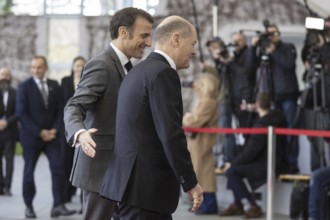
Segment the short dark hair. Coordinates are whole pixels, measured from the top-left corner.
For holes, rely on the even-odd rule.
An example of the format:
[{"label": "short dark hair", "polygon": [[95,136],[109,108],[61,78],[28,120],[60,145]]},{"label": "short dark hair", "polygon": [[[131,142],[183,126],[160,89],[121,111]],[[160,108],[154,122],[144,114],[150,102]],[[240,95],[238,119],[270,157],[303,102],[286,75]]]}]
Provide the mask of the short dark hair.
[{"label": "short dark hair", "polygon": [[134,30],[134,24],[138,16],[146,19],[147,20],[151,23],[155,22],[154,21],[153,17],[147,12],[141,9],[130,7],[119,10],[112,17],[110,23],[109,29],[111,38],[114,39],[118,38],[118,31],[119,27],[123,26],[126,27],[129,33],[132,34]]},{"label": "short dark hair", "polygon": [[265,110],[269,110],[271,108],[271,104],[272,102],[270,94],[265,92],[261,92],[257,94],[257,96],[256,101],[261,109]]},{"label": "short dark hair", "polygon": [[48,68],[48,63],[46,57],[41,55],[38,55],[34,56],[32,60],[37,59],[42,59],[46,67]]},{"label": "short dark hair", "polygon": [[209,47],[211,43],[218,43],[220,46],[223,42],[223,41],[220,37],[216,36],[211,38],[206,42],[206,46]]}]

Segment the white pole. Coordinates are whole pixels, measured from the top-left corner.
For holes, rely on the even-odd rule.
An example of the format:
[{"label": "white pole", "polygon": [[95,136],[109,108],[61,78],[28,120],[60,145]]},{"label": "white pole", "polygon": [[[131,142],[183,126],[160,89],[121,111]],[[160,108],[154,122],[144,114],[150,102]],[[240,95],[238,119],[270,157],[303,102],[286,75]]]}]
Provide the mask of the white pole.
[{"label": "white pole", "polygon": [[275,163],[276,145],[276,141],[274,133],[274,127],[270,126],[268,128],[268,155],[267,174],[267,220],[273,220],[273,196],[274,192],[275,174]]},{"label": "white pole", "polygon": [[219,36],[218,35],[218,0],[214,0],[213,8],[212,13],[213,11],[213,37]]}]

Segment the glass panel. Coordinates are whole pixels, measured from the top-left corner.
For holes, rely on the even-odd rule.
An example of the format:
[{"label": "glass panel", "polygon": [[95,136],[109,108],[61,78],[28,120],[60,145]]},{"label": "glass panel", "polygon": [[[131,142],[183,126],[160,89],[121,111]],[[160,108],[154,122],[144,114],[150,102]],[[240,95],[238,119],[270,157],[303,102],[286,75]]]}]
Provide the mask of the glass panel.
[{"label": "glass panel", "polygon": [[46,0],[46,14],[81,14],[81,8],[82,0]]},{"label": "glass panel", "polygon": [[13,0],[13,6],[12,10],[15,15],[34,15],[32,16],[43,15],[44,13],[44,0]]},{"label": "glass panel", "polygon": [[72,61],[80,52],[79,47],[79,19],[49,19],[49,39],[48,48],[49,70],[49,77],[55,79],[59,80],[65,76],[70,75],[70,72]]},{"label": "glass panel", "polygon": [[83,15],[90,16],[96,16],[101,15],[101,6],[100,1],[92,0],[84,0],[83,7],[84,8],[83,11]]}]

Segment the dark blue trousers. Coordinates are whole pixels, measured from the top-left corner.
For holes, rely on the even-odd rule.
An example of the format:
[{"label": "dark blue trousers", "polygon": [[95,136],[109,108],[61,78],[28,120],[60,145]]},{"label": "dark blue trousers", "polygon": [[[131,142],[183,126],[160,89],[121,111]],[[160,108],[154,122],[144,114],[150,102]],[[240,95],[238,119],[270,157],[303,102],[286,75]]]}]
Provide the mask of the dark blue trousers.
[{"label": "dark blue trousers", "polygon": [[26,144],[22,143],[23,147],[24,166],[23,183],[23,195],[24,201],[27,206],[32,205],[32,203],[36,193],[36,189],[34,177],[34,173],[37,162],[42,151],[46,156],[48,160],[51,173],[52,183],[52,192],[54,200],[54,207],[63,203],[64,203],[63,189],[64,177],[63,168],[61,159],[60,154],[60,144],[57,138],[53,141],[49,142],[40,142],[33,144]]},{"label": "dark blue trousers", "polygon": [[237,204],[241,204],[241,199],[245,198],[249,201],[251,205],[255,205],[255,201],[252,195],[249,191],[246,185],[243,180],[246,176],[246,172],[250,169],[246,166],[242,165],[238,165],[232,164],[232,166],[227,170],[226,175],[228,179],[227,186],[227,188],[233,191],[233,194],[235,199],[235,203]]}]

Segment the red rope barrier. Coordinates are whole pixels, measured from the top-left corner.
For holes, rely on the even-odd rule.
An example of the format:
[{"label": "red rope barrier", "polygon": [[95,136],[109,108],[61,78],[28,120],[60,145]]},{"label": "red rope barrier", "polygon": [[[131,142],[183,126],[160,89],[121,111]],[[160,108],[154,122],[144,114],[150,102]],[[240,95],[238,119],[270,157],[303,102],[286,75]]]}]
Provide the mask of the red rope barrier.
[{"label": "red rope barrier", "polygon": [[[267,128],[187,128],[187,127],[183,129],[187,132],[200,133],[210,133],[214,134],[217,133],[232,134],[236,133],[251,134],[266,134],[267,132]],[[295,129],[283,128],[274,128],[274,132],[275,134],[284,135],[295,135],[297,136],[302,135],[320,137],[330,137],[330,131],[320,130]]]},{"label": "red rope barrier", "polygon": [[267,132],[267,128],[187,128],[187,127],[183,129],[187,132],[200,133],[219,133],[232,134],[236,133],[253,134],[266,134]]}]

